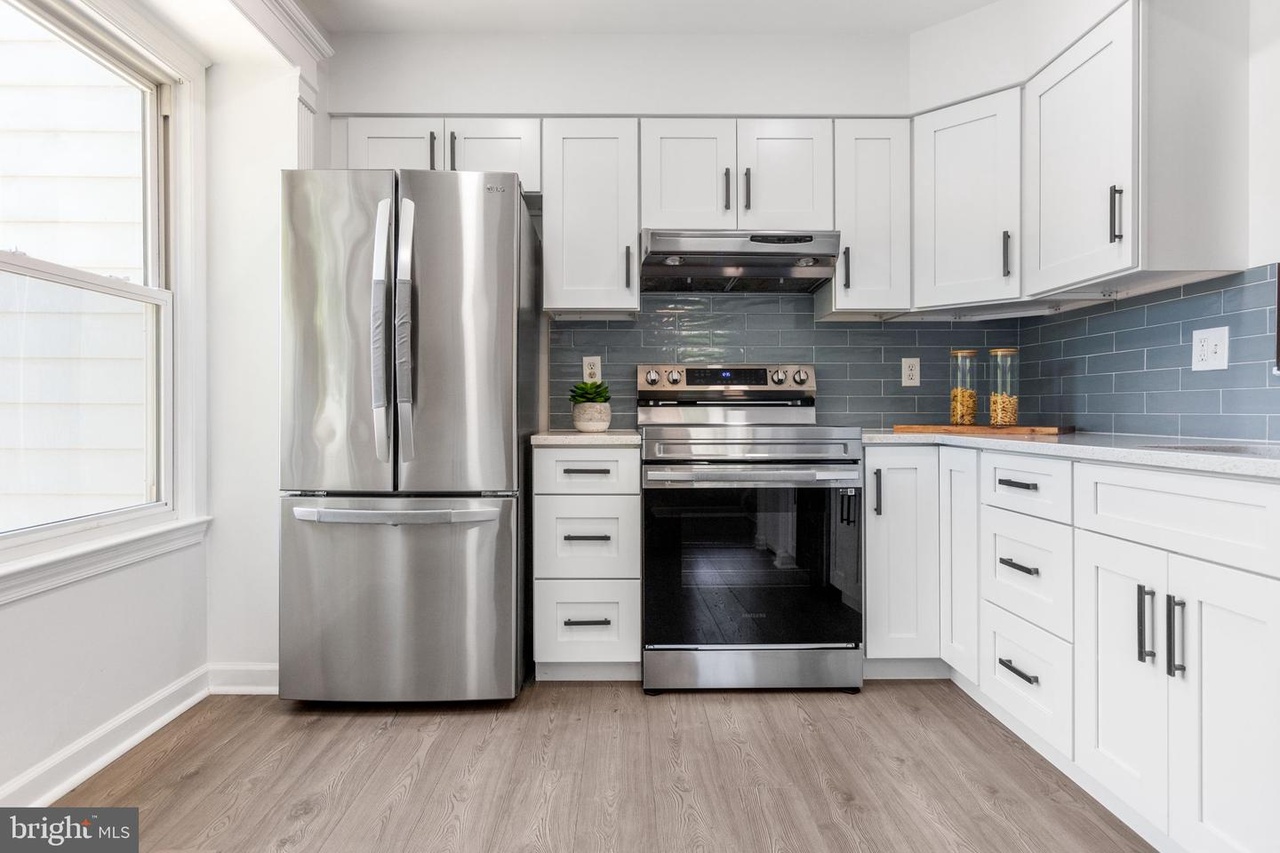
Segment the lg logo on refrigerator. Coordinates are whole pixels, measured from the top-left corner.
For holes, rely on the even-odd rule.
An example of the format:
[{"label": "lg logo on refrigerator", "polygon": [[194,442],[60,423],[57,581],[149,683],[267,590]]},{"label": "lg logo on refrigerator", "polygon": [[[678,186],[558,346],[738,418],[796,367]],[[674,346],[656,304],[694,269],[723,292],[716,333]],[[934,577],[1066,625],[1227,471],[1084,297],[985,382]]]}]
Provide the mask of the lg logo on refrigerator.
[{"label": "lg logo on refrigerator", "polygon": [[505,193],[506,187],[498,185],[486,185],[486,192],[493,193]]}]

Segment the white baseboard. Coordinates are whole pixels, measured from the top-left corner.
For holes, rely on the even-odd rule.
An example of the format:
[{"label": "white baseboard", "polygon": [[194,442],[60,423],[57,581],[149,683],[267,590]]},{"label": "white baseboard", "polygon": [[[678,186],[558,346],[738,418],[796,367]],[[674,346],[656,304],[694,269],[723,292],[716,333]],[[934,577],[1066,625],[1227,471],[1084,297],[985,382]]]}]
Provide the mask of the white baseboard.
[{"label": "white baseboard", "polygon": [[872,659],[864,661],[864,680],[937,679],[946,679],[951,677],[951,667],[940,659]]},{"label": "white baseboard", "polygon": [[535,681],[641,681],[641,664],[637,662],[621,663],[535,663]]},{"label": "white baseboard", "polygon": [[164,687],[0,787],[0,803],[24,806],[47,806],[133,747],[208,695],[206,669],[203,665]]},{"label": "white baseboard", "polygon": [[207,666],[209,693],[242,695],[249,694],[276,695],[279,691],[279,668],[277,664],[269,663],[212,663]]}]

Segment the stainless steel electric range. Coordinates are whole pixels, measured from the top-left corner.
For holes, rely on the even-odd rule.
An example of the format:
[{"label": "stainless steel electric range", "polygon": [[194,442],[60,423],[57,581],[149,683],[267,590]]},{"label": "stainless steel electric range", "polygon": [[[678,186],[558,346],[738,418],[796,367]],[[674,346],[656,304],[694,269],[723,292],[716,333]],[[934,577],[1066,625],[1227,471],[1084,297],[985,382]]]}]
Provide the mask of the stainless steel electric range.
[{"label": "stainless steel electric range", "polygon": [[639,424],[643,434],[643,685],[646,692],[695,688],[861,688],[863,672],[861,493],[863,484],[861,429],[815,425],[816,380],[813,365],[684,365],[640,365],[637,372]]}]

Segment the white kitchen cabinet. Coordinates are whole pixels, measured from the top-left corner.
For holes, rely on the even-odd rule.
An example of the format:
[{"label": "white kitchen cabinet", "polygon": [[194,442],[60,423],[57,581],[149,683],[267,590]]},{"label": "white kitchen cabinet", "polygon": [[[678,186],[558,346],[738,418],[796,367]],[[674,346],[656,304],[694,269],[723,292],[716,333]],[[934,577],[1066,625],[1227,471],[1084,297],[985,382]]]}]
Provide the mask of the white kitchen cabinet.
[{"label": "white kitchen cabinet", "polygon": [[978,450],[941,447],[939,453],[939,496],[940,642],[941,658],[955,670],[975,684],[979,681],[979,551]]},{"label": "white kitchen cabinet", "polygon": [[444,167],[443,146],[445,127],[444,119],[437,117],[352,117],[347,120],[347,167],[354,169],[409,169],[432,170]]},{"label": "white kitchen cabinet", "polygon": [[638,124],[635,118],[562,118],[543,121],[543,309],[562,314],[639,311]]},{"label": "white kitchen cabinet", "polygon": [[641,119],[641,220],[643,227],[666,229],[735,229],[738,221],[737,158],[737,122],[732,119],[677,118]]},{"label": "white kitchen cabinet", "polygon": [[737,156],[741,179],[741,201],[738,212],[738,227],[745,230],[830,230],[833,226],[833,129],[831,119],[738,119],[737,124]]},{"label": "white kitchen cabinet", "polygon": [[1025,87],[1024,240],[1022,248],[1025,295],[1062,291],[1116,297],[1158,289],[1244,267],[1247,263],[1248,3],[1238,0],[1207,4],[1188,0],[1129,0],[1029,81]]},{"label": "white kitchen cabinet", "polygon": [[866,652],[868,658],[938,658],[940,654],[939,573],[939,469],[937,447],[912,446],[867,446],[864,457],[869,477],[865,516],[866,566]]},{"label": "white kitchen cabinet", "polygon": [[913,195],[914,242],[913,261],[914,306],[922,308],[1015,299],[1020,296],[1019,272],[1021,95],[1019,89],[1010,89],[918,116],[913,125],[914,190]]},{"label": "white kitchen cabinet", "polygon": [[1072,645],[987,601],[981,603],[980,680],[982,692],[1068,758],[1072,755],[1073,670]]},{"label": "white kitchen cabinet", "polygon": [[1073,634],[1073,573],[1072,551],[1073,531],[1069,526],[1004,510],[988,505],[981,510],[980,581],[985,599],[1069,642]]},{"label": "white kitchen cabinet", "polygon": [[520,175],[522,189],[527,192],[541,191],[540,120],[536,118],[508,118],[468,117],[446,119],[444,128],[445,138],[448,148],[447,160],[449,169],[460,171],[500,171],[515,172]]},{"label": "white kitchen cabinet", "polygon": [[834,123],[835,226],[842,236],[835,278],[815,295],[815,312],[820,318],[833,312],[856,311],[906,311],[911,304],[911,127],[908,119],[841,119]]}]

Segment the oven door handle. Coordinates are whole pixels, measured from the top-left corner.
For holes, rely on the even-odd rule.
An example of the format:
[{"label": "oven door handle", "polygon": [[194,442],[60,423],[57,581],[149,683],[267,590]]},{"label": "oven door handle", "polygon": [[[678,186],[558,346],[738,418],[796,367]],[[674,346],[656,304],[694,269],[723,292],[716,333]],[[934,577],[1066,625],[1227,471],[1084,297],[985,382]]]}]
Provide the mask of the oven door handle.
[{"label": "oven door handle", "polygon": [[695,470],[645,470],[645,481],[652,483],[711,483],[727,485],[738,483],[749,484],[766,482],[771,483],[804,485],[822,482],[860,482],[860,471],[845,469],[799,468],[756,468],[752,470],[711,470],[699,468]]}]

